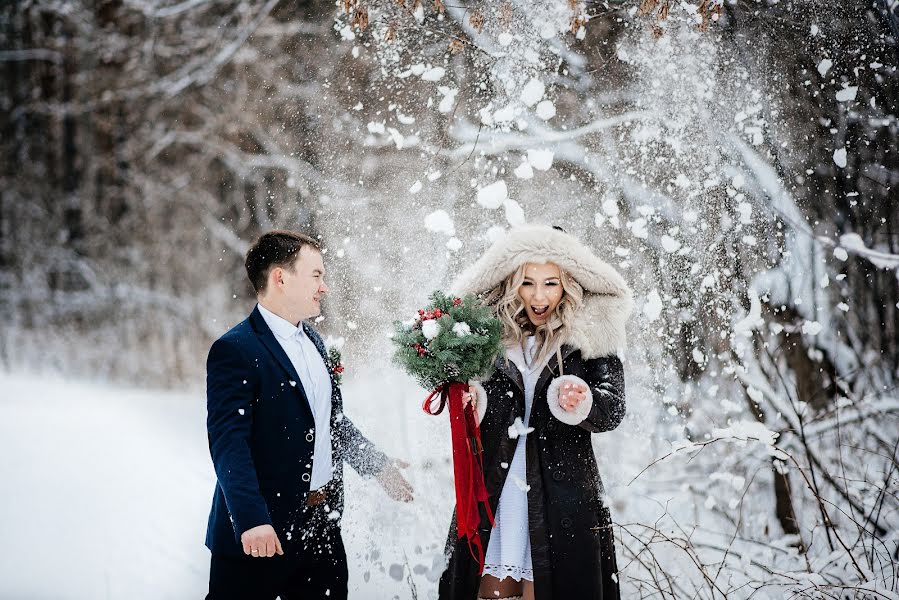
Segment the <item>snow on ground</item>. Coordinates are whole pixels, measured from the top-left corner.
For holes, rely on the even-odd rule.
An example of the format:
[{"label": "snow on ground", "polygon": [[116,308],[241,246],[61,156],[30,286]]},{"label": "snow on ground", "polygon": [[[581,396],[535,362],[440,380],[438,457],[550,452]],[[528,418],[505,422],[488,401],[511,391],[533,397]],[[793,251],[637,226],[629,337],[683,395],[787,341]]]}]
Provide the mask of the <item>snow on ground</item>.
[{"label": "snow on ground", "polygon": [[[204,391],[200,388],[182,392],[142,390],[102,383],[72,382],[40,376],[0,373],[0,479],[4,482],[0,505],[0,521],[6,542],[0,562],[0,597],[19,600],[178,599],[204,597],[208,575],[208,552],[203,543],[214,478],[206,444]],[[373,370],[346,374],[344,392],[347,414],[385,452],[413,463],[407,475],[416,490],[413,504],[390,501],[374,480],[364,480],[347,468],[347,503],[343,528],[350,570],[350,599],[436,598],[436,581],[442,569],[443,549],[454,500],[448,426],[445,415],[430,418],[419,409],[425,394],[416,384],[396,371]]]},{"label": "snow on ground", "polygon": [[205,518],[213,484],[213,474],[205,450],[205,411],[201,392],[182,394],[134,390],[89,383],[72,383],[40,377],[2,375],[0,379],[0,478],[3,482],[0,517],[6,541],[0,566],[0,598],[33,599],[199,598],[208,575],[207,554],[203,545]]},{"label": "snow on ground", "polygon": [[[200,389],[182,393],[138,390],[97,383],[71,382],[24,375],[0,375],[0,404],[4,417],[0,422],[0,478],[4,483],[0,504],[0,520],[7,541],[0,565],[0,598],[31,599],[175,599],[204,597],[208,573],[208,553],[203,543],[214,478],[206,444],[204,391]],[[375,482],[361,479],[350,470],[347,477],[348,499],[344,529],[350,567],[351,599],[412,597],[406,575],[410,569],[420,598],[427,598],[442,565],[433,566],[435,556],[440,560],[452,506],[451,478],[443,420],[420,414],[421,390],[408,380],[373,377],[348,381],[345,390],[348,414],[385,452],[408,459],[414,466],[409,477],[416,489],[416,502],[408,506],[390,501]],[[404,418],[384,410],[385,404],[407,409]]]}]

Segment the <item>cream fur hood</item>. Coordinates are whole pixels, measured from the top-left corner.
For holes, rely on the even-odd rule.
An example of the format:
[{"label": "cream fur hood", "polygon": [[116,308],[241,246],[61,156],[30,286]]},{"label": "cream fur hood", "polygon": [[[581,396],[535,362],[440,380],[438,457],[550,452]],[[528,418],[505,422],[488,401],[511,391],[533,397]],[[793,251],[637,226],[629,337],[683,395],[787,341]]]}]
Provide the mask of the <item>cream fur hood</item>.
[{"label": "cream fur hood", "polygon": [[594,255],[591,250],[571,235],[544,225],[525,225],[512,228],[489,248],[474,264],[464,270],[453,283],[452,292],[458,295],[487,292],[498,284],[523,262],[541,263],[553,262],[569,273],[584,288],[584,304],[574,315],[571,334],[567,343],[580,350],[583,357],[589,359],[614,354],[622,356],[626,347],[625,323],[632,310],[632,292],[622,276],[611,266]]}]

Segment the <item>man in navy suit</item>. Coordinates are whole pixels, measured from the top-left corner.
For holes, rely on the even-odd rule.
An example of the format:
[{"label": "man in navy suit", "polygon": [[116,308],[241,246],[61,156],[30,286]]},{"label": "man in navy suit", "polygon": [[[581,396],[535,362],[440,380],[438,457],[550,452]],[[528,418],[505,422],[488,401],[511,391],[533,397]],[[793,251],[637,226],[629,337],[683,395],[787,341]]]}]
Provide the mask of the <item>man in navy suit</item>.
[{"label": "man in navy suit", "polygon": [[412,489],[397,468],[406,464],[388,459],[369,442],[342,412],[342,398],[320,336],[305,320],[320,315],[320,301],[329,290],[324,281],[325,270],[318,242],[307,235],[286,231],[272,231],[261,236],[246,254],[246,269],[259,301],[250,316],[213,343],[207,361],[207,427],[210,450],[217,478],[205,543],[212,552],[208,600],[343,599],[347,597],[347,562],[339,527],[343,504],[343,461],[364,476],[376,476],[391,498],[410,502]]}]

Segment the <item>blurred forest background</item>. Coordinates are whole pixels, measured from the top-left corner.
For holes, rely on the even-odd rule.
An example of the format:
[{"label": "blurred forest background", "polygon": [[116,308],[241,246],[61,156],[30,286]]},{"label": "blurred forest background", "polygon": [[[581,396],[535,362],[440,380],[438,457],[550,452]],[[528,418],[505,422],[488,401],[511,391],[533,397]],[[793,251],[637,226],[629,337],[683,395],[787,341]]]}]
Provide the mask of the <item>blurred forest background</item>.
[{"label": "blurred forest background", "polygon": [[322,235],[332,288],[320,329],[345,339],[347,361],[383,363],[390,321],[404,316],[479,254],[504,228],[525,221],[559,224],[588,243],[631,282],[638,298],[627,359],[632,435],[651,437],[650,454],[632,459],[635,479],[610,486],[628,591],[636,597],[823,597],[899,597],[899,391],[899,3],[895,0],[643,0],[538,2],[522,0],[311,0],[21,0],[0,6],[0,311],[0,364],[7,372],[27,369],[154,386],[194,385],[201,382],[209,343],[245,316],[254,301],[243,270],[243,252],[257,234],[277,226]]}]

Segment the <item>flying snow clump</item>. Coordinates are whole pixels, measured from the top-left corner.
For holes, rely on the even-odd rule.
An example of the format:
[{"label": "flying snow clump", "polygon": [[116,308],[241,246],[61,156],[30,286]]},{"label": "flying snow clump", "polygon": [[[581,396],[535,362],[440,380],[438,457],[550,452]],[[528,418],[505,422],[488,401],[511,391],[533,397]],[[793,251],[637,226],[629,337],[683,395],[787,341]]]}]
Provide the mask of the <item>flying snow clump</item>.
[{"label": "flying snow clump", "polygon": [[476,200],[479,205],[492,210],[500,207],[508,197],[508,190],[506,184],[502,179],[478,189]]},{"label": "flying snow clump", "polygon": [[448,213],[442,209],[438,209],[426,216],[424,222],[425,228],[429,231],[436,233],[442,233],[451,236],[455,235],[454,222]]}]

